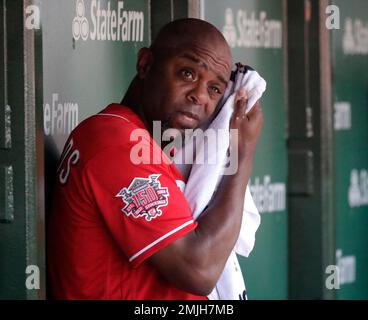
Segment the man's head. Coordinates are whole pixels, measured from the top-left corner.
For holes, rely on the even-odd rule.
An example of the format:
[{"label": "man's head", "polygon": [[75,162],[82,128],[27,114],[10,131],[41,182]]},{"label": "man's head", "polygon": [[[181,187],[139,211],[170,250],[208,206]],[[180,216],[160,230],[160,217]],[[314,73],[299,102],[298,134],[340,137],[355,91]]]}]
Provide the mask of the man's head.
[{"label": "man's head", "polygon": [[154,120],[163,122],[164,128],[173,128],[181,130],[197,128],[211,116],[224,93],[231,73],[232,61],[230,49],[221,33],[212,25],[204,21],[196,19],[181,19],[167,24],[160,32],[150,47],[141,49],[139,53],[137,67],[137,78],[140,98],[139,107],[147,123],[151,125]]}]

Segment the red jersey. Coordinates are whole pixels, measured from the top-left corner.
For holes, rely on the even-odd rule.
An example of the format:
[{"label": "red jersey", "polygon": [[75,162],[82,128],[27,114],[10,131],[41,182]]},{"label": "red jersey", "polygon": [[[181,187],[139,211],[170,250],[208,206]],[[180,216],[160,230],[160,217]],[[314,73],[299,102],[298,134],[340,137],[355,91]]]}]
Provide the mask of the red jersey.
[{"label": "red jersey", "polygon": [[98,114],[91,117],[81,123],[71,134],[64,148],[57,173],[57,182],[54,198],[53,207],[48,226],[48,272],[52,297],[58,299],[207,299],[207,297],[194,295],[176,288],[162,277],[154,267],[147,262],[147,258],[195,228],[197,223],[193,221],[191,210],[179,186],[184,184],[181,175],[150,136],[138,116],[128,108],[117,104],[112,104]]}]

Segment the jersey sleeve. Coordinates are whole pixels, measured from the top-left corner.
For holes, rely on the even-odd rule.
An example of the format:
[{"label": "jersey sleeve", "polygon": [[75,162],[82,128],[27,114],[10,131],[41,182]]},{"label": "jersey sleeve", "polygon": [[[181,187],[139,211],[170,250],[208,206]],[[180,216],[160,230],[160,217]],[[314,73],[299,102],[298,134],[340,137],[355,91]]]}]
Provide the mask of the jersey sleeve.
[{"label": "jersey sleeve", "polygon": [[147,163],[135,164],[130,160],[130,145],[113,147],[104,150],[94,157],[85,168],[85,177],[92,197],[109,231],[134,267],[159,250],[181,237],[195,228],[197,224],[193,219],[190,207],[182,192],[177,185],[176,181],[167,164],[151,164]]}]

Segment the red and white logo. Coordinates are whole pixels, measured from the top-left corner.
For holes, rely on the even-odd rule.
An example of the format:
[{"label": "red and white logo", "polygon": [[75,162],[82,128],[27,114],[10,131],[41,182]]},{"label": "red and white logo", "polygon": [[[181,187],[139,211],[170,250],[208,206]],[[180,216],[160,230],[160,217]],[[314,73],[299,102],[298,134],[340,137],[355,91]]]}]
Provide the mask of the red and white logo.
[{"label": "red and white logo", "polygon": [[169,194],[167,187],[161,187],[161,184],[158,180],[161,174],[153,174],[148,176],[148,178],[134,178],[128,188],[122,188],[116,196],[117,197],[121,197],[125,205],[121,210],[128,216],[136,218],[144,217],[148,221],[159,216],[161,216],[162,212],[159,207],[167,206]]}]

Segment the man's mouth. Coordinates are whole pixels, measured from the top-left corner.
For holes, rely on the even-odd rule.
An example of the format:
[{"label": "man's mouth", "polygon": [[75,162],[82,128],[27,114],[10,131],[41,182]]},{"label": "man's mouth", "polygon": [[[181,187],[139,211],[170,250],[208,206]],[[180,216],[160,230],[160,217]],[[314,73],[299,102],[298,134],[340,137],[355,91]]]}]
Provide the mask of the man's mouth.
[{"label": "man's mouth", "polygon": [[186,111],[182,111],[178,113],[182,115],[187,118],[189,119],[187,120],[196,120],[194,121],[199,122],[199,117],[198,115],[191,112]]},{"label": "man's mouth", "polygon": [[191,112],[185,111],[179,111],[181,112],[177,112],[176,116],[174,121],[175,121],[174,127],[178,129],[194,129],[198,126],[199,122],[199,116]]}]

